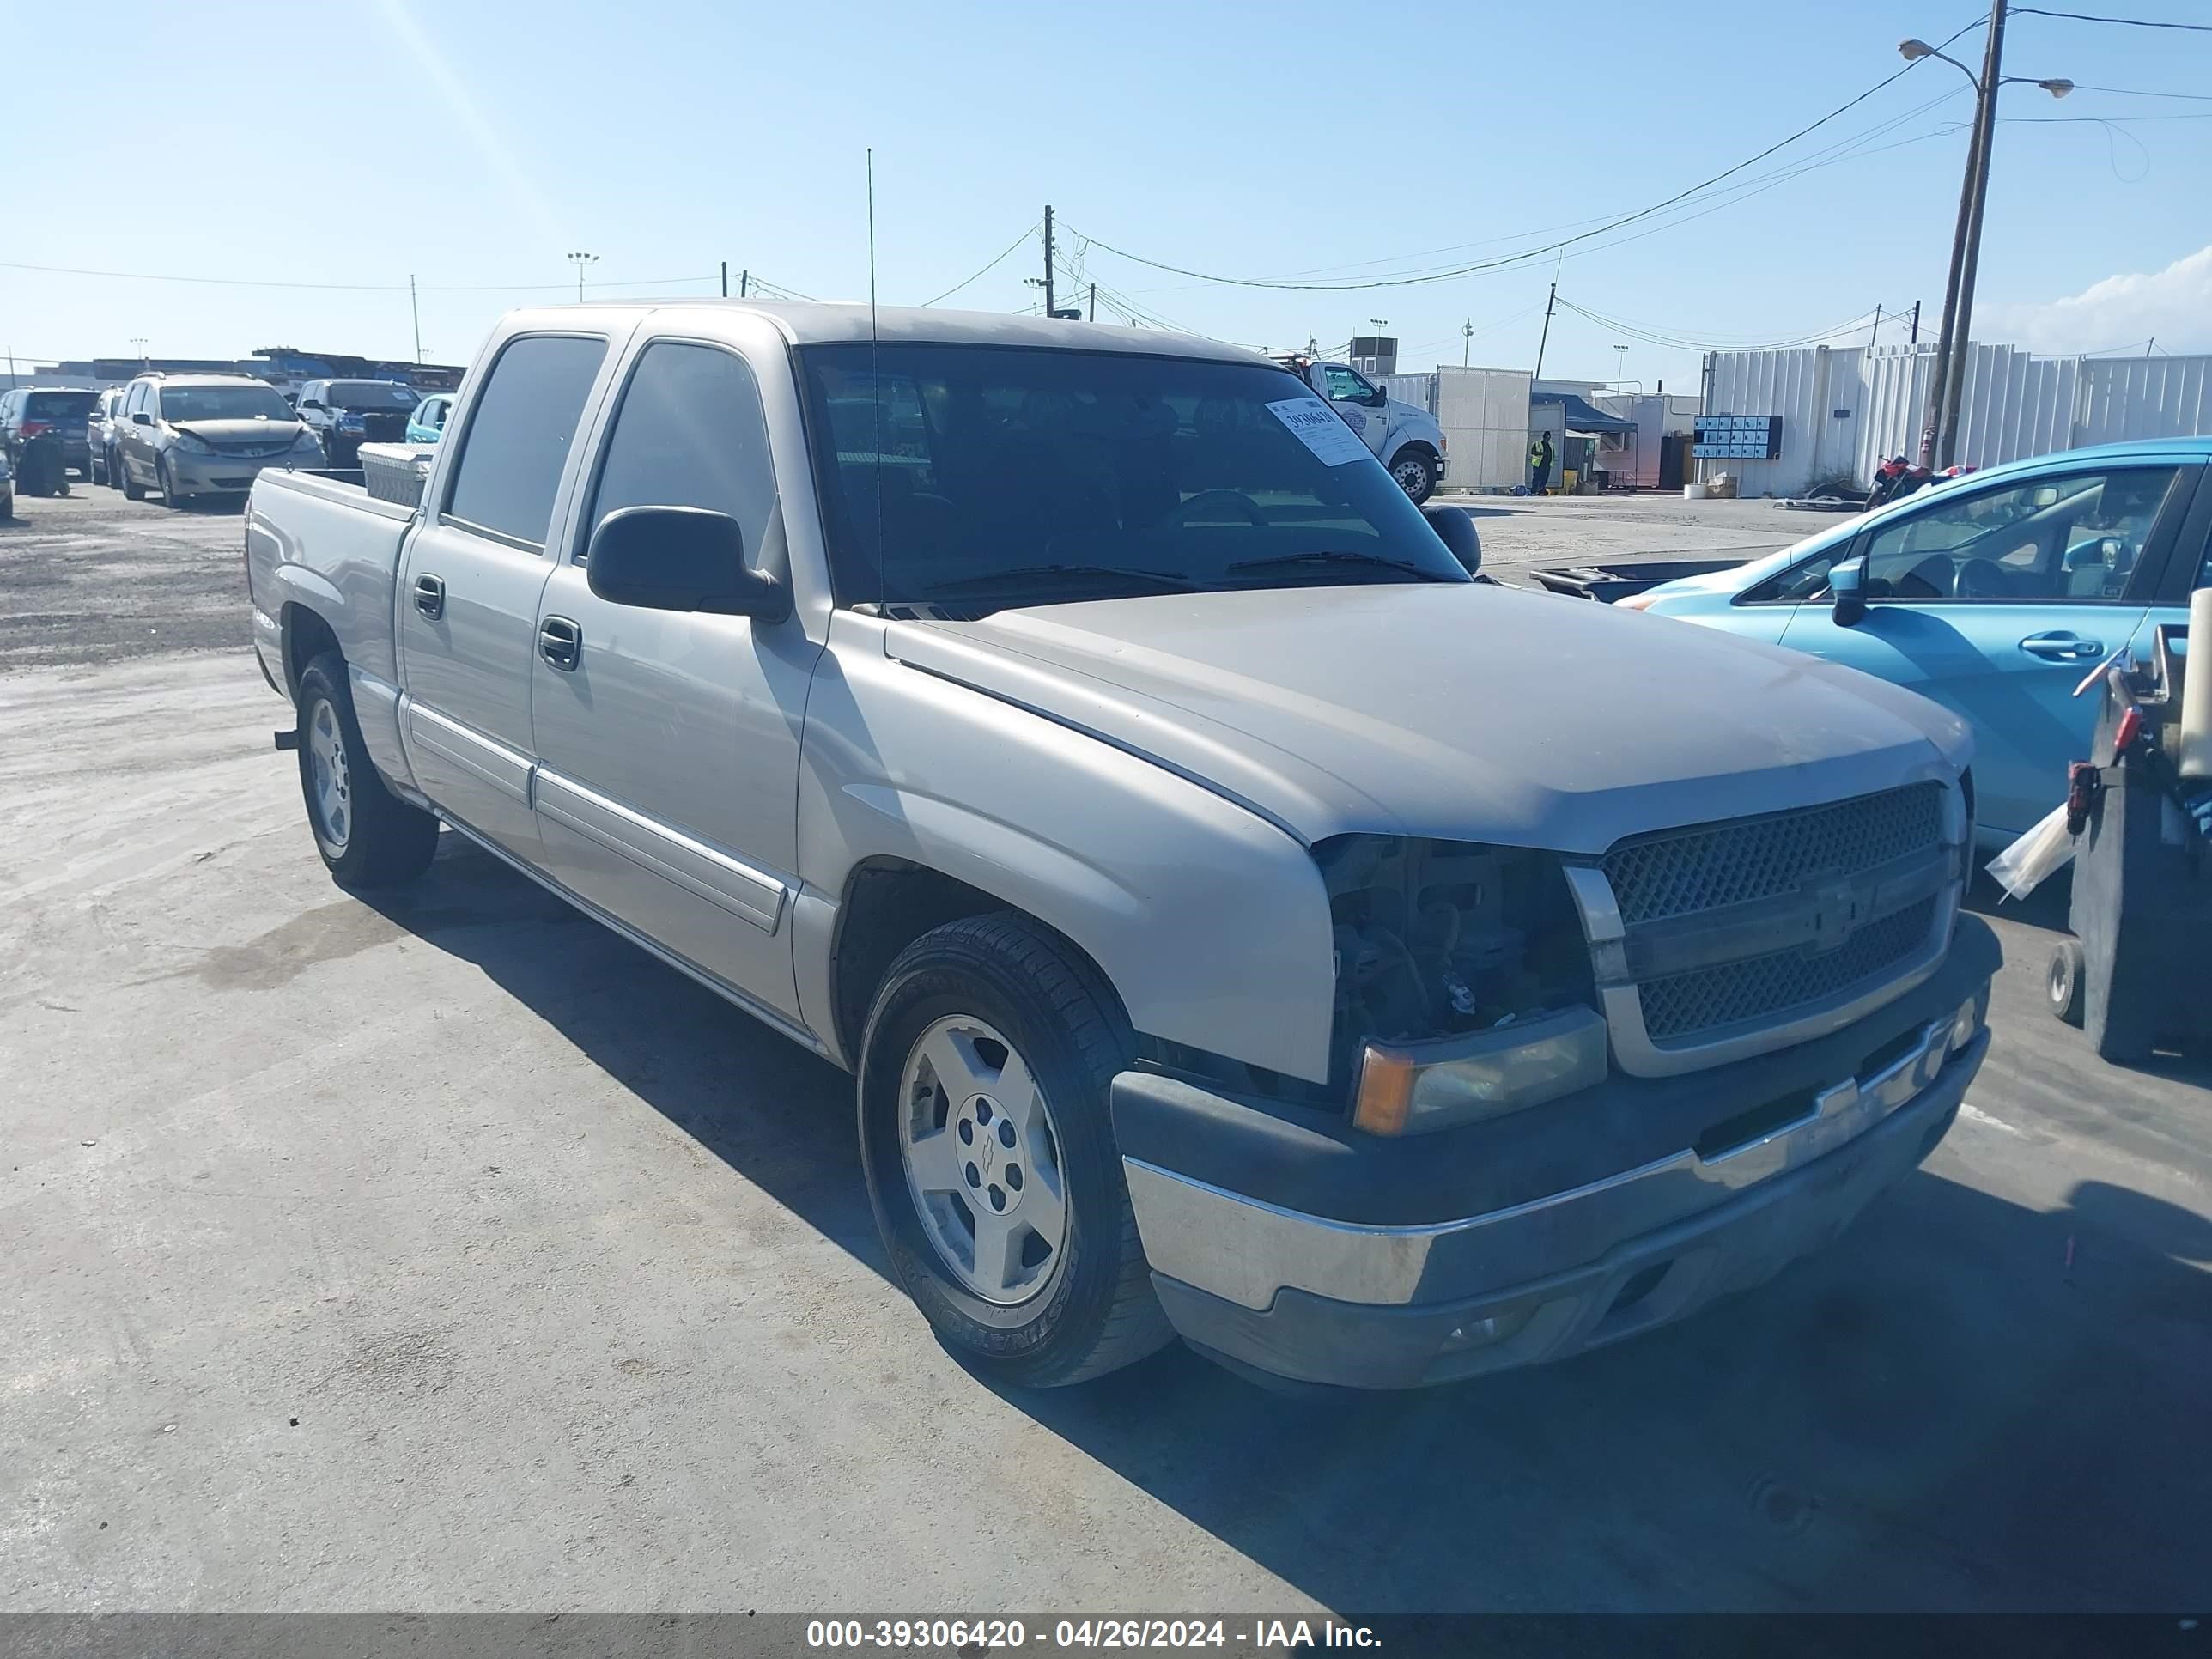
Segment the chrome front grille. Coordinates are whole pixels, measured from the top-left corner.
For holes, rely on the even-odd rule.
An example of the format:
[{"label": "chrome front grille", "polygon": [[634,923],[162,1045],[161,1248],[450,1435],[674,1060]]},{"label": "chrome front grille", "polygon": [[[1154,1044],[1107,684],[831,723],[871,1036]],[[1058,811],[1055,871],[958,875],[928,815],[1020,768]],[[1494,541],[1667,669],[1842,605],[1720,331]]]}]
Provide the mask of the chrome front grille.
[{"label": "chrome front grille", "polygon": [[1944,786],[1930,781],[1809,809],[1644,836],[1615,846],[1602,861],[1624,923],[1628,927],[1796,892],[1809,878],[1820,874],[1849,876],[1877,867],[1942,841]]},{"label": "chrome front grille", "polygon": [[1793,949],[1644,981],[1638,988],[1646,1034],[1662,1046],[1714,1028],[1762,1020],[1796,1008],[1825,1002],[1863,984],[1877,986],[1883,976],[1925,947],[1935,923],[1937,898],[1924,897],[1863,927],[1838,949],[1811,957]]}]

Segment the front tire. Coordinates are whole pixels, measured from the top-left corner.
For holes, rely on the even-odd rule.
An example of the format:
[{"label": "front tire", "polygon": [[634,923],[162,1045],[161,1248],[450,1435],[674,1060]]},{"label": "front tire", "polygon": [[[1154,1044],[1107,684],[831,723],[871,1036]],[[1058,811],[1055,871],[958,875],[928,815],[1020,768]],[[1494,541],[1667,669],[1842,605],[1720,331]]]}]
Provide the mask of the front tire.
[{"label": "front tire", "polygon": [[368,889],[410,881],[425,871],[434,854],[440,825],[434,815],[398,799],[386,787],[365,748],[350,696],[349,673],[343,657],[332,651],[316,657],[301,675],[295,699],[299,738],[299,771],[307,818],[320,856],[338,885],[349,889]]},{"label": "front tire", "polygon": [[166,506],[173,509],[181,509],[186,498],[180,495],[175,484],[173,472],[165,456],[157,460],[156,475],[157,485],[162,495]]},{"label": "front tire", "polygon": [[1401,452],[1390,465],[1390,474],[1411,501],[1418,505],[1425,502],[1434,492],[1437,478],[1437,465],[1435,458],[1424,450],[1410,447]]},{"label": "front tire", "polygon": [[118,453],[119,480],[121,488],[127,501],[136,502],[143,501],[147,493],[145,489],[131,472],[128,463],[123,460]]},{"label": "front tire", "polygon": [[1135,1362],[1163,1346],[1173,1334],[1150,1285],[1111,1127],[1109,1085],[1133,1051],[1133,1038],[1116,997],[1095,969],[1042,927],[1009,912],[946,923],[908,945],[888,969],[866,1024],[857,1086],[860,1135],[871,1203],[895,1274],[946,1346],[966,1364],[1011,1384],[1043,1387],[1082,1382]]}]

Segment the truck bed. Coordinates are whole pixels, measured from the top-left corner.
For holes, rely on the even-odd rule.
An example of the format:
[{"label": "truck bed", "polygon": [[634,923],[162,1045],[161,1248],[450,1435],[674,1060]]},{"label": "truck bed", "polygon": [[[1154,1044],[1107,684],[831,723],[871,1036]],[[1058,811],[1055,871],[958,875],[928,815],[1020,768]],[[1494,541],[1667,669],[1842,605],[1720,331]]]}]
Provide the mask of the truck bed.
[{"label": "truck bed", "polygon": [[302,603],[328,623],[351,666],[389,684],[397,684],[394,597],[403,539],[416,514],[410,507],[370,496],[357,470],[266,471],[258,476],[249,495],[246,517],[246,576],[254,609],[257,645],[273,678],[283,684],[282,624],[287,604]]}]

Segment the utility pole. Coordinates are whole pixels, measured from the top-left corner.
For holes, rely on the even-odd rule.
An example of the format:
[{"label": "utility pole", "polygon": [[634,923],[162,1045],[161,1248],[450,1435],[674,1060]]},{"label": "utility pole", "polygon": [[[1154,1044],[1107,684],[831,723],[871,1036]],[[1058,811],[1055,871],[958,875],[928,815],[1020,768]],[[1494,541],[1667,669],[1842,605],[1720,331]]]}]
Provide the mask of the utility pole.
[{"label": "utility pole", "polygon": [[1882,307],[1878,303],[1875,310],[1873,328],[1869,337],[1869,349],[1872,349],[1877,343],[1882,313]]},{"label": "utility pole", "polygon": [[720,297],[727,298],[729,294],[727,278],[727,264],[726,259],[720,262]]},{"label": "utility pole", "polygon": [[1097,285],[1094,282],[1090,284],[1089,298],[1086,321],[1095,321]]},{"label": "utility pole", "polygon": [[1551,285],[1545,315],[1534,371],[1532,376],[1532,391],[1535,382],[1540,380],[1541,369],[1548,339],[1548,330],[1556,301],[1556,280]]},{"label": "utility pole", "polygon": [[1991,0],[1984,63],[1979,77],[1964,64],[1913,37],[1899,43],[1899,53],[1910,62],[1928,57],[1940,58],[1959,70],[1976,89],[1977,104],[1952,252],[1938,350],[1937,374],[1919,453],[1923,465],[1947,467],[1955,463],[1959,416],[1968,361],[1972,303],[1999,90],[2012,81],[2038,86],[2056,98],[2064,98],[2075,87],[2069,79],[2004,76],[2001,70],[2008,0]]},{"label": "utility pole", "polygon": [[1462,368],[1468,367],[1468,360],[1471,338],[1473,332],[1471,317],[1463,323],[1462,331]]},{"label": "utility pole", "polygon": [[740,278],[739,297],[742,299],[749,296],[749,268],[741,269]]},{"label": "utility pole", "polygon": [[1054,209],[1048,204],[1044,209],[1042,226],[1042,246],[1044,267],[1042,288],[1045,315],[1049,319],[1054,312]]},{"label": "utility pole", "polygon": [[1992,0],[1981,88],[1978,142],[1972,184],[1972,217],[1960,272],[1950,372],[1944,380],[1944,404],[1936,437],[1938,464],[1945,468],[1955,464],[1960,413],[1971,344],[1972,312],[2001,76],[2002,44],[2007,15],[2006,0]]},{"label": "utility pole", "polygon": [[1911,319],[1909,344],[1917,346],[1921,312],[1921,301],[1916,300],[1913,305]]},{"label": "utility pole", "polygon": [[410,272],[410,310],[413,319],[415,351],[414,360],[418,365],[423,361],[420,337],[419,307],[416,291],[416,276]]}]

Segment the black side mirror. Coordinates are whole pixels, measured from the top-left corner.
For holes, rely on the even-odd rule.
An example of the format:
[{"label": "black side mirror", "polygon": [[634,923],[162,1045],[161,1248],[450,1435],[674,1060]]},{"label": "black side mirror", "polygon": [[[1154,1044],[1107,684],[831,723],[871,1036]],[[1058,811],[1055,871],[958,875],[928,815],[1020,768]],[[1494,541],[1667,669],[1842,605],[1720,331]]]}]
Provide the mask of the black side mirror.
[{"label": "black side mirror", "polygon": [[155,423],[150,414],[143,410],[133,413],[130,417],[133,425],[149,426]]},{"label": "black side mirror", "polygon": [[1389,401],[1388,392],[1380,387],[1376,387],[1364,401],[1369,407],[1380,408],[1387,407]]},{"label": "black side mirror", "polygon": [[1481,557],[1478,534],[1470,515],[1456,507],[1431,506],[1423,507],[1423,516],[1456,561],[1472,575],[1478,572]]},{"label": "black side mirror", "polygon": [[1833,621],[1839,626],[1854,626],[1866,617],[1868,608],[1864,592],[1865,566],[1863,556],[1838,562],[1828,573],[1832,601]]},{"label": "black side mirror", "polygon": [[641,506],[617,510],[604,519],[592,535],[586,558],[588,583],[594,594],[612,603],[651,609],[750,617],[765,622],[781,621],[791,613],[789,589],[744,564],[742,532],[735,520],[725,514],[689,507]]}]

